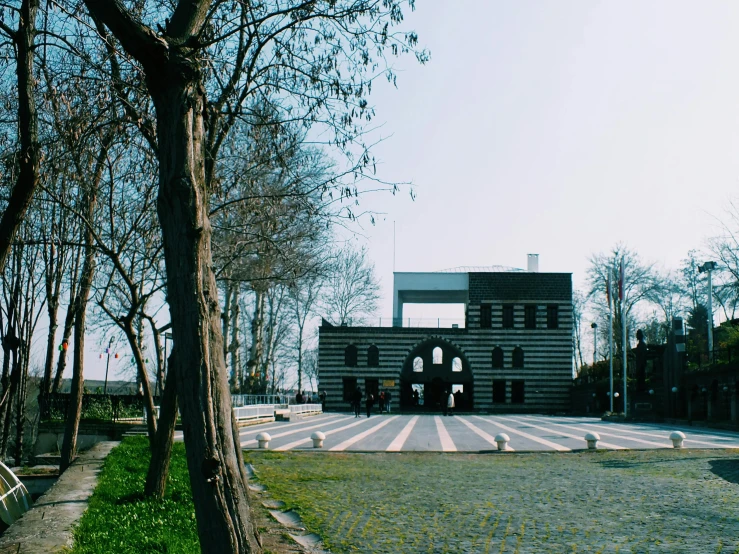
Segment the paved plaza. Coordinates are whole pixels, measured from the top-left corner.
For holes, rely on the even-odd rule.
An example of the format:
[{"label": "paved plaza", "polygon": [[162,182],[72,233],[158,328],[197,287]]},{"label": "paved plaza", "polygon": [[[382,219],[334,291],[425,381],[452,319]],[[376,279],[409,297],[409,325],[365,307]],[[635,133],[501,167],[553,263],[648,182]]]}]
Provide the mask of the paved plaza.
[{"label": "paved plaza", "polygon": [[673,448],[669,438],[670,431],[679,430],[686,434],[685,447],[707,449],[739,448],[739,433],[700,428],[658,424],[643,424],[604,422],[597,418],[530,415],[466,415],[460,416],[387,414],[356,418],[350,414],[330,413],[307,418],[298,422],[273,422],[242,428],[240,432],[242,448],[257,449],[256,434],[265,431],[271,436],[270,449],[280,451],[313,450],[310,434],[321,430],[326,436],[323,449],[329,451],[400,452],[482,452],[498,449],[493,437],[500,432],[510,436],[509,448],[515,451],[566,451],[586,449],[585,434],[593,430],[602,437],[597,447],[610,450]]}]

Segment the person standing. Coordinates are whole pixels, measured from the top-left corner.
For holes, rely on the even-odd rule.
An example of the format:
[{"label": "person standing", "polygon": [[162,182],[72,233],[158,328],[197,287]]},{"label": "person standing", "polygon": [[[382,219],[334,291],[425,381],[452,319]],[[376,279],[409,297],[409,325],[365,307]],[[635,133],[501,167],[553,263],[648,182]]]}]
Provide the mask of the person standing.
[{"label": "person standing", "polygon": [[355,418],[360,418],[361,403],[362,397],[363,396],[361,388],[360,389],[359,385],[354,393],[353,400],[353,405],[355,414]]},{"label": "person standing", "polygon": [[371,414],[371,412],[374,402],[374,396],[370,393],[368,392],[366,396],[366,403],[367,417],[369,418]]},{"label": "person standing", "polygon": [[391,398],[392,396],[390,391],[386,391],[384,401],[385,399],[385,408],[388,414],[391,412]]},{"label": "person standing", "polygon": [[455,405],[455,399],[453,393],[449,392],[445,408],[445,416],[449,414],[450,412],[453,416],[453,412]]},{"label": "person standing", "polygon": [[322,407],[322,411],[326,412],[326,395],[327,397],[325,390],[324,390],[320,392],[319,396]]},{"label": "person standing", "polygon": [[384,391],[380,391],[378,397],[379,395],[379,413],[382,414],[384,410],[385,406],[385,398]]}]

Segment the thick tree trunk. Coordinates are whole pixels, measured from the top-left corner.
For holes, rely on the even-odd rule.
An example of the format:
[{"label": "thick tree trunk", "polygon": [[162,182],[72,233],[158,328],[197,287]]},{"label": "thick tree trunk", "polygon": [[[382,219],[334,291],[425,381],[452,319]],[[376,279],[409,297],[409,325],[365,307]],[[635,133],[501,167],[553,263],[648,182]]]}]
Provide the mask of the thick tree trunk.
[{"label": "thick tree trunk", "polygon": [[177,416],[177,401],[175,364],[173,364],[174,351],[169,357],[169,367],[164,391],[161,402],[157,433],[152,448],[152,454],[145,485],[145,495],[161,499],[165,493],[167,480],[169,472],[170,462]]},{"label": "thick tree trunk", "polygon": [[156,110],[159,144],[160,178],[158,212],[163,234],[167,276],[167,290],[176,354],[172,368],[176,372],[177,392],[182,414],[187,459],[202,552],[235,553],[261,552],[261,545],[252,518],[248,495],[247,479],[233,416],[224,354],[217,286],[212,268],[211,229],[208,213],[208,191],[205,182],[204,119],[205,93],[201,83],[196,53],[181,47],[170,47],[167,60],[162,60],[158,71],[148,71],[148,82]]},{"label": "thick tree trunk", "polygon": [[33,74],[34,46],[36,17],[39,0],[23,0],[20,7],[19,30],[12,36],[16,51],[16,66],[18,89],[18,122],[20,151],[18,157],[19,170],[18,177],[0,221],[0,271],[4,268],[15,236],[30,205],[39,181],[40,149],[38,141],[38,120],[34,92],[35,79]]}]

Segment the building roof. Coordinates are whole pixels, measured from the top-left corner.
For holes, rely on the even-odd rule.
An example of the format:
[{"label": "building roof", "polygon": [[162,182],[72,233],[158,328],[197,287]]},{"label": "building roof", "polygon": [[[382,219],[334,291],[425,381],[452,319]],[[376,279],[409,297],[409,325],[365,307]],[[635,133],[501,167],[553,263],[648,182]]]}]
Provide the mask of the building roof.
[{"label": "building roof", "polygon": [[491,266],[460,266],[452,268],[444,269],[438,271],[435,273],[482,273],[505,272],[526,272],[526,270],[507,266],[497,265]]}]

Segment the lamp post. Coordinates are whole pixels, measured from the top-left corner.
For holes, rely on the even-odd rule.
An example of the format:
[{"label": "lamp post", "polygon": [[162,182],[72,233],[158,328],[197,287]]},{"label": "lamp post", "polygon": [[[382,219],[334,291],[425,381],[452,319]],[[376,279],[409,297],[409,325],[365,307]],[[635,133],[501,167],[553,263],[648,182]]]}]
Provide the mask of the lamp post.
[{"label": "lamp post", "polygon": [[708,276],[708,285],[709,289],[708,294],[708,316],[707,320],[708,328],[708,332],[707,336],[708,340],[708,345],[709,363],[712,363],[713,359],[713,321],[712,298],[712,271],[716,269],[717,263],[713,261],[707,261],[698,268],[699,273],[707,272]]},{"label": "lamp post", "polygon": [[590,324],[593,331],[594,348],[593,357],[593,367],[596,363],[597,345],[597,327],[598,327],[597,323],[594,322]]},{"label": "lamp post", "polygon": [[104,390],[103,394],[106,395],[107,393],[107,388],[108,376],[110,356],[112,345],[113,340],[113,336],[111,336],[109,342],[108,347],[106,350],[107,357],[106,366],[105,380],[104,385]]}]

